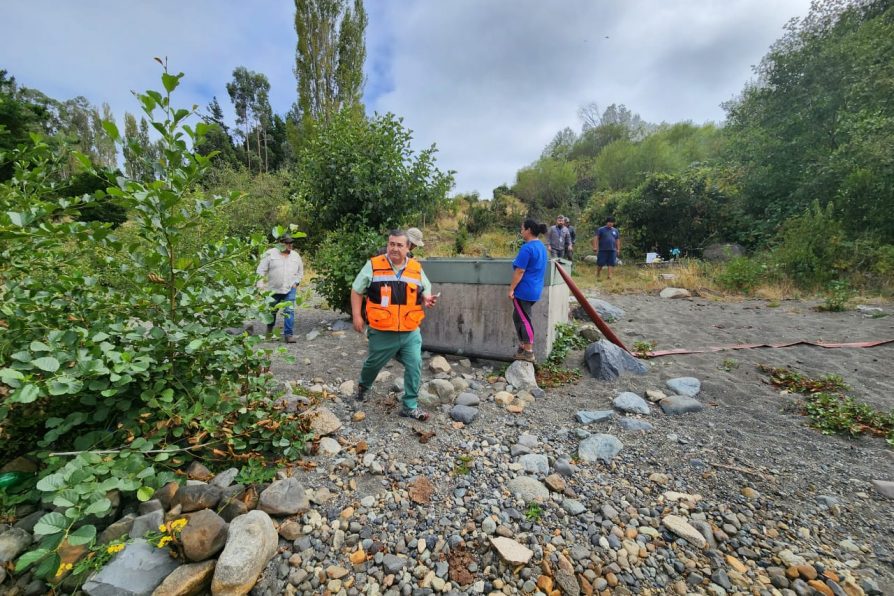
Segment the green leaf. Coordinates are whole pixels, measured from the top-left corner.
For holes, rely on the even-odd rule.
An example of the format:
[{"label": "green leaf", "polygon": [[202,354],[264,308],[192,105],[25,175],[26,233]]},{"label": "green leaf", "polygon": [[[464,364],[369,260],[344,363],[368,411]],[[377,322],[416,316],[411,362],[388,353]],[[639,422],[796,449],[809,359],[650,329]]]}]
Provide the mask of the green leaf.
[{"label": "green leaf", "polygon": [[186,353],[193,353],[197,350],[203,345],[204,341],[203,339],[194,339],[187,345],[186,349]]},{"label": "green leaf", "polygon": [[34,563],[46,556],[50,552],[46,549],[39,549],[31,551],[25,553],[16,561],[15,572],[18,573],[22,572]]},{"label": "green leaf", "polygon": [[59,361],[54,357],[50,356],[46,356],[32,360],[32,364],[38,368],[42,370],[50,373],[55,372],[59,369],[60,365]]},{"label": "green leaf", "polygon": [[96,536],[96,527],[92,525],[84,525],[68,535],[68,541],[70,544],[75,546],[80,545],[87,544],[94,540]]},{"label": "green leaf", "polygon": [[9,218],[11,222],[14,226],[20,227],[24,227],[24,223],[23,214],[16,212],[6,212],[6,214]]},{"label": "green leaf", "polygon": [[51,352],[52,350],[48,345],[42,342],[36,340],[31,342],[29,347],[32,352]]},{"label": "green leaf", "polygon": [[60,556],[56,553],[52,553],[49,557],[45,558],[35,569],[35,575],[42,578],[47,578],[55,575],[61,562]]},{"label": "green leaf", "polygon": [[34,533],[38,535],[49,535],[66,531],[69,526],[68,520],[63,514],[56,512],[51,512],[41,517],[34,527]]},{"label": "green leaf", "polygon": [[107,498],[103,497],[91,503],[84,511],[84,515],[103,515],[111,509],[111,501]]},{"label": "green leaf", "polygon": [[0,381],[7,384],[11,381],[24,379],[24,375],[20,372],[16,370],[8,368],[0,368]]},{"label": "green leaf", "polygon": [[150,500],[153,495],[155,491],[151,487],[145,486],[141,486],[137,491],[137,497],[139,501],[144,502]]},{"label": "green leaf", "polygon": [[179,80],[182,76],[182,74],[178,75],[173,75],[166,73],[162,73],[162,83],[168,93],[172,92],[176,89],[179,84]]},{"label": "green leaf", "polygon": [[40,393],[39,389],[36,385],[30,384],[22,386],[9,397],[9,401],[26,404],[34,402],[39,397]]},{"label": "green leaf", "polygon": [[37,489],[43,492],[54,492],[59,490],[66,485],[63,475],[58,472],[44,477],[39,480],[36,486]]},{"label": "green leaf", "polygon": [[105,131],[110,138],[115,141],[119,140],[120,134],[116,124],[112,121],[102,120],[102,126]]}]

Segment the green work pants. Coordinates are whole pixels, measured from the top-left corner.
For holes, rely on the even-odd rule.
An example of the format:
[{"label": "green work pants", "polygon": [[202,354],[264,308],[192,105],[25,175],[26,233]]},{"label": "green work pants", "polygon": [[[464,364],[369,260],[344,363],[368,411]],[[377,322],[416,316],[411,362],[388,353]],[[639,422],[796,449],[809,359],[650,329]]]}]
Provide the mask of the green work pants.
[{"label": "green work pants", "polygon": [[403,404],[405,408],[416,409],[418,393],[421,381],[422,359],[422,345],[421,334],[418,329],[411,332],[397,332],[381,331],[369,328],[367,333],[368,339],[368,355],[362,367],[360,378],[360,385],[367,389],[371,388],[379,372],[392,358],[399,354],[404,367],[404,391]]}]

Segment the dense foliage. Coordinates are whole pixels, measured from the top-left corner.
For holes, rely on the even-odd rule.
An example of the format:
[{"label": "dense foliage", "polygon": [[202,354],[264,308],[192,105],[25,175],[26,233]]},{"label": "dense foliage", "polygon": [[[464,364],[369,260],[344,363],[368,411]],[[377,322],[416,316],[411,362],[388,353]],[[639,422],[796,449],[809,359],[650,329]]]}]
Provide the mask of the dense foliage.
[{"label": "dense foliage", "polygon": [[[145,501],[188,458],[199,457],[216,466],[262,454],[268,457],[293,459],[303,451],[307,423],[273,400],[268,354],[257,348],[258,338],[227,331],[258,315],[263,303],[240,267],[259,246],[260,239],[207,238],[195,243],[194,233],[239,195],[206,195],[199,186],[213,158],[191,152],[188,147],[201,139],[207,124],[186,125],[193,112],[173,107],[169,98],[183,76],[163,73],[164,92],[150,91],[137,96],[146,115],[159,134],[161,150],[152,166],[158,178],[147,182],[121,176],[108,190],[72,199],[60,197],[55,182],[72,157],[88,172],[94,167],[87,155],[56,150],[41,140],[12,153],[13,177],[0,188],[0,460],[27,453],[40,463],[39,476],[12,495],[3,494],[3,508],[24,501],[40,502],[48,510],[34,529],[40,541],[17,562],[18,570],[35,564],[39,577],[52,578],[60,566],[60,548],[94,542],[97,523],[115,513],[121,495],[132,494]],[[109,196],[130,214],[130,221],[114,232],[105,223],[77,221],[78,211]],[[109,138],[121,141],[114,123],[103,123]]]}]

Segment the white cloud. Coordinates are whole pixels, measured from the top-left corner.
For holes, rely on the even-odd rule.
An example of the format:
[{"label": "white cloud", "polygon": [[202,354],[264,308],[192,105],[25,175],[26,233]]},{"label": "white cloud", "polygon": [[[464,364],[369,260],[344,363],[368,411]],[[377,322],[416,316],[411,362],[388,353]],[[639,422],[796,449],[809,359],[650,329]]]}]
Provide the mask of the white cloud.
[{"label": "white cloud", "polygon": [[[807,14],[810,0],[704,0],[601,2],[590,0],[366,0],[370,21],[368,32],[367,97],[369,111],[394,111],[413,130],[417,149],[437,142],[441,169],[457,169],[457,191],[479,191],[485,198],[502,182],[512,183],[518,169],[532,162],[558,130],[568,126],[578,130],[577,109],[585,103],[623,103],[649,121],[722,121],[720,103],[736,95],[751,76],[751,66],[760,60],[790,18]],[[267,75],[271,83],[271,101],[276,112],[286,112],[295,98],[293,2],[286,0],[245,3],[234,0],[149,1],[89,0],[62,3],[56,0],[10,0],[0,4],[0,19],[6,25],[0,44],[5,67],[22,83],[61,99],[83,94],[95,104],[108,101],[118,115],[139,109],[129,91],[158,87],[159,70],[152,56],[168,56],[173,70],[186,72],[179,103],[205,105],[215,94],[226,109],[230,108],[224,87],[239,64]]]}]

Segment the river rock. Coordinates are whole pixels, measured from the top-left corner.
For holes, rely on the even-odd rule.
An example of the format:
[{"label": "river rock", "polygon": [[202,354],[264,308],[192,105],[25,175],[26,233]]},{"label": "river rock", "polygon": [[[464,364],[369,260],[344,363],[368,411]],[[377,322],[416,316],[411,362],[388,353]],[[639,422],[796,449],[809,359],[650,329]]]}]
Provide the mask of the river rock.
[{"label": "river rock", "polygon": [[164,511],[157,510],[137,517],[133,520],[130,531],[130,536],[141,538],[148,532],[157,532],[160,525],[164,524]]},{"label": "river rock", "polygon": [[221,499],[222,489],[216,486],[205,484],[198,484],[196,485],[187,485],[179,488],[173,498],[173,505],[181,505],[181,511],[185,513],[208,508],[214,508]]},{"label": "river rock", "polygon": [[453,420],[467,424],[473,423],[479,414],[479,410],[473,407],[462,405],[455,405],[450,411],[450,416]]},{"label": "river rock", "polygon": [[524,546],[513,539],[500,536],[502,537],[492,538],[490,540],[492,546],[500,557],[507,563],[511,565],[526,565],[533,555],[533,551]]},{"label": "river rock", "polygon": [[239,473],[239,469],[235,468],[229,468],[217,474],[209,483],[209,484],[223,488],[229,487],[235,480]]},{"label": "river rock", "polygon": [[278,547],[278,535],[269,516],[264,511],[254,510],[233,520],[229,529],[229,536],[225,547],[218,560],[214,573],[211,589],[214,594],[241,595],[246,594],[251,590],[270,559],[276,554]]},{"label": "river rock", "polygon": [[[625,311],[618,307],[613,305],[606,301],[595,298],[589,298],[588,302],[602,319],[607,323],[610,323],[622,319],[625,315]],[[590,319],[582,306],[578,305],[572,310],[572,317],[579,320],[589,321]]]},{"label": "river rock", "polygon": [[514,361],[507,369],[504,375],[507,382],[512,385],[518,390],[530,390],[538,388],[535,376],[535,371],[534,366],[531,362],[521,361]]},{"label": "river rock", "polygon": [[159,549],[138,537],[87,581],[82,588],[85,593],[91,596],[148,596],[179,566],[179,562],[171,557],[166,548]]},{"label": "river rock", "polygon": [[216,565],[216,561],[210,560],[202,562],[182,565],[169,574],[153,593],[152,596],[192,596],[207,593]]},{"label": "river rock", "polygon": [[340,420],[326,407],[319,406],[310,409],[303,415],[310,420],[310,426],[316,438],[331,434],[339,430],[342,426]]},{"label": "river rock", "polygon": [[518,476],[508,482],[507,487],[511,493],[521,498],[526,504],[535,501],[546,502],[549,497],[549,491],[545,485],[533,477],[527,476]]},{"label": "river rock", "polygon": [[609,410],[600,410],[598,411],[579,411],[575,413],[575,418],[579,423],[586,424],[601,422],[612,419],[615,415],[613,411]]},{"label": "river rock", "polygon": [[207,482],[213,478],[213,473],[204,465],[200,461],[193,460],[186,469],[187,478],[194,480],[198,480],[203,482]]},{"label": "river rock", "polygon": [[871,481],[873,486],[879,494],[889,499],[894,499],[894,481],[890,481],[878,480],[875,479]]},{"label": "river rock", "polygon": [[673,299],[686,298],[691,297],[691,292],[688,290],[680,288],[667,287],[660,291],[660,298]]},{"label": "river rock", "polygon": [[330,437],[324,437],[320,439],[319,443],[318,454],[326,456],[334,456],[341,452],[342,448],[338,441]]},{"label": "river rock", "polygon": [[629,431],[640,431],[649,432],[654,430],[654,426],[650,423],[646,421],[631,417],[622,417],[618,419],[617,424],[621,429]]},{"label": "river rock", "polygon": [[675,515],[667,515],[662,520],[662,524],[672,532],[681,537],[691,544],[700,548],[706,548],[707,542],[703,535],[683,518]]},{"label": "river rock", "polygon": [[480,398],[476,394],[468,392],[463,392],[458,395],[456,399],[456,405],[468,406],[473,407],[480,405]]},{"label": "river rock", "polygon": [[203,561],[212,557],[222,550],[227,540],[227,524],[220,516],[210,509],[206,509],[195,513],[190,516],[187,524],[181,532],[181,540],[186,558],[190,561],[196,562]]},{"label": "river rock", "polygon": [[624,350],[608,341],[603,339],[588,346],[585,353],[585,361],[591,376],[599,380],[612,381],[625,374],[643,375],[649,371],[646,365]]},{"label": "river rock", "polygon": [[453,399],[456,394],[456,390],[453,384],[449,381],[445,379],[433,379],[428,384],[429,391],[438,398],[440,403],[447,404],[452,403]]},{"label": "river rock", "polygon": [[406,559],[392,554],[389,554],[384,556],[382,564],[386,572],[392,574],[399,572],[406,564]]},{"label": "river rock", "polygon": [[679,377],[671,379],[666,382],[667,387],[672,390],[675,394],[690,397],[695,397],[700,393],[701,383],[699,379],[692,377]]},{"label": "river rock", "polygon": [[32,543],[32,537],[28,532],[19,528],[12,528],[0,534],[0,564],[12,561]]},{"label": "river rock", "polygon": [[437,373],[449,373],[451,370],[451,366],[447,360],[442,356],[438,355],[433,357],[429,363],[429,368],[432,372]]},{"label": "river rock", "polygon": [[580,443],[578,450],[579,457],[584,461],[591,462],[601,461],[608,463],[620,452],[623,447],[623,443],[617,438],[612,435],[604,434],[594,434]]},{"label": "river rock", "polygon": [[136,516],[131,513],[107,526],[99,535],[97,542],[99,544],[104,544],[120,538],[126,534],[133,536],[132,527]]},{"label": "river rock", "polygon": [[636,394],[631,392],[623,392],[614,399],[613,403],[614,407],[624,412],[642,414],[649,414],[650,412],[648,404],[643,398]]},{"label": "river rock", "polygon": [[309,509],[310,505],[305,489],[295,477],[291,477],[281,480],[275,481],[260,494],[258,509],[272,515],[283,516],[292,515],[305,512]]},{"label": "river rock", "polygon": [[528,454],[520,456],[519,463],[521,463],[525,472],[527,473],[534,474],[547,475],[549,472],[549,464],[547,456],[542,454]]},{"label": "river rock", "polygon": [[663,412],[668,415],[676,415],[701,411],[705,407],[702,403],[693,398],[684,396],[674,395],[661,400],[659,404]]}]

